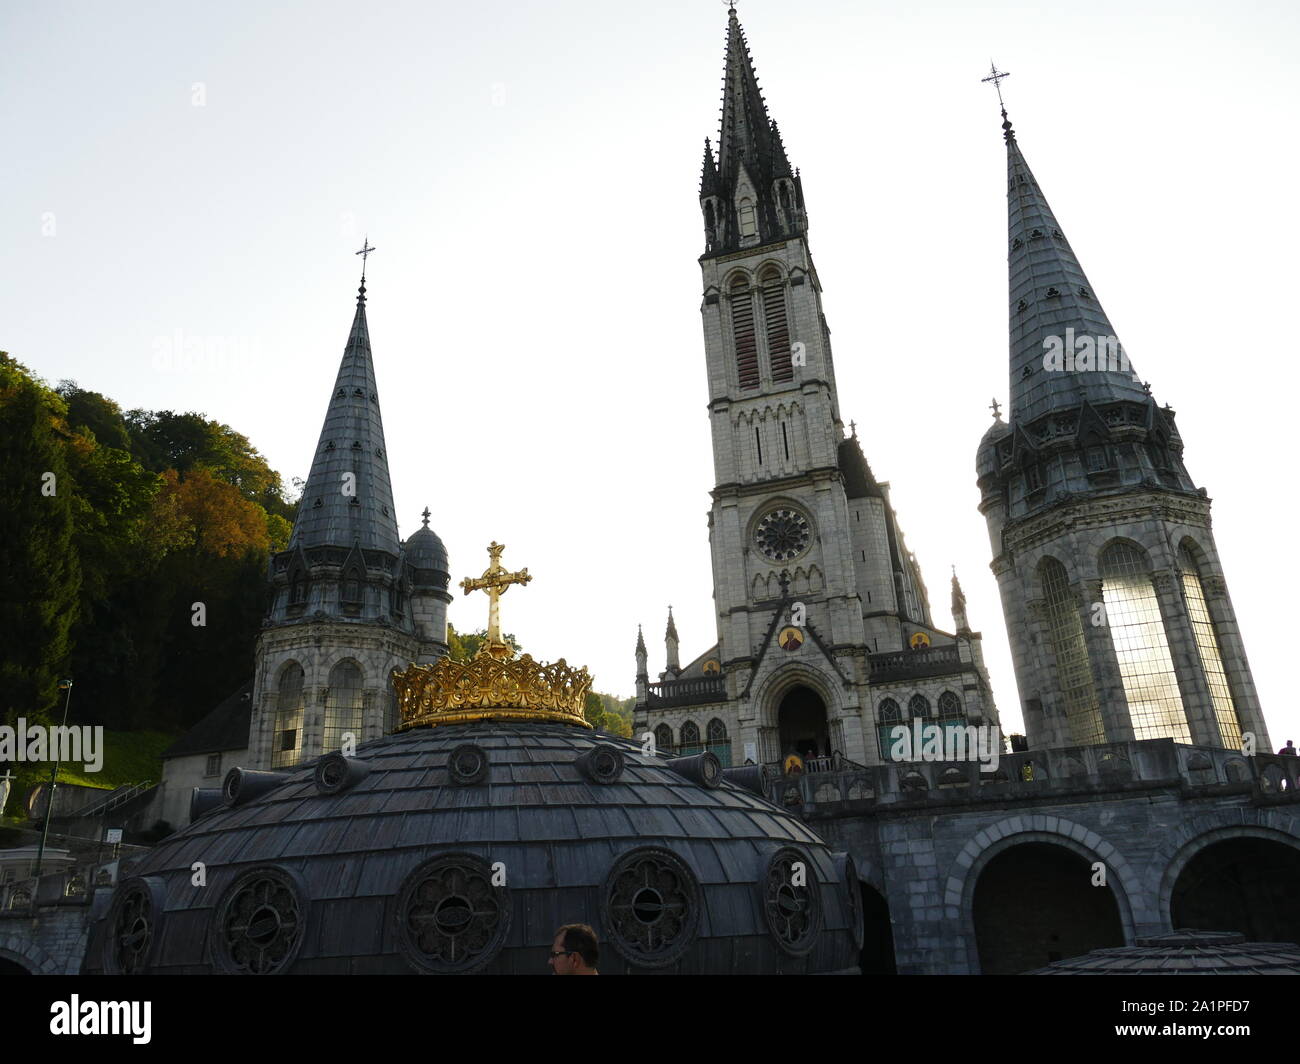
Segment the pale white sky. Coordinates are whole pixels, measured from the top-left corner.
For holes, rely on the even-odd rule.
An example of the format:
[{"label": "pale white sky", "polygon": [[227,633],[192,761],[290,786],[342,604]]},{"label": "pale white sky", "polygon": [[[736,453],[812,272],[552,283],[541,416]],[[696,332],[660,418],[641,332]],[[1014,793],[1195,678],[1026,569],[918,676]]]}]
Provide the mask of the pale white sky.
[{"label": "pale white sky", "polygon": [[[674,604],[685,661],[715,640],[706,524],[712,473],[699,309],[702,230],[696,196],[703,137],[716,136],[726,19],[724,2],[685,3],[16,3],[0,5],[4,212],[0,212],[0,345],[52,383],[67,376],[130,407],[196,409],[242,430],[287,479],[306,475],[353,311],[361,237],[371,237],[369,319],[402,534],[411,534],[426,503],[450,553],[454,580],[483,570],[493,537],[536,581],[504,598],[503,621],[535,655],[589,665],[599,690],[632,693],[636,624],[643,621],[657,673],[667,604]],[[941,625],[948,625],[949,563],[959,567],[1008,731],[1021,719],[973,470],[976,445],[1008,383],[1005,158],[994,94],[978,80],[996,58],[1020,143],[1137,369],[1178,412],[1189,471],[1214,499],[1215,533],[1275,744],[1300,736],[1300,707],[1286,678],[1297,580],[1290,551],[1296,269],[1300,14],[1288,3],[743,3],[738,6],[770,108],[802,173],[845,418],[855,418],[875,475],[887,481]],[[243,358],[168,367],[177,341],[245,349]],[[450,609],[458,627],[486,623],[479,595]]]}]

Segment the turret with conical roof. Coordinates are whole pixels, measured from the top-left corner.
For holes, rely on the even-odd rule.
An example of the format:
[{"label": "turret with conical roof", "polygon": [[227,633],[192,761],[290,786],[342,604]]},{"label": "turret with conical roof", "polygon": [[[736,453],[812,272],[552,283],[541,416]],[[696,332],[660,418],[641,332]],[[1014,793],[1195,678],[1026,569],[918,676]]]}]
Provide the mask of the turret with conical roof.
[{"label": "turret with conical roof", "polygon": [[1210,528],[1209,500],[1185,470],[1173,409],[1157,406],[1149,387],[1138,379],[1093,288],[1027,162],[1003,110],[1008,180],[1010,410],[1005,424],[994,401],[994,421],[979,444],[976,466],[983,513],[986,517],[1031,747],[1163,738],[1204,745],[1236,747],[1244,731],[1267,735]]},{"label": "turret with conical roof", "polygon": [[447,551],[427,522],[406,544],[400,541],[366,314],[366,287],[363,275],[355,312],[287,549],[272,556],[270,566],[272,597],[256,653],[251,754],[255,764],[279,768],[337,749],[348,734],[358,741],[382,734],[395,720],[390,672],[414,662],[429,663],[446,654],[446,606],[450,602]]}]

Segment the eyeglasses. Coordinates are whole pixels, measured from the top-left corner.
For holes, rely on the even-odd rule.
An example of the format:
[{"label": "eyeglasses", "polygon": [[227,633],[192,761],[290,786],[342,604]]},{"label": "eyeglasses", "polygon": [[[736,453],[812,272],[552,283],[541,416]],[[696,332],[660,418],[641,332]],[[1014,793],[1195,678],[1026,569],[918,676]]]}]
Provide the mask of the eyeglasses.
[{"label": "eyeglasses", "polygon": [[576,951],[560,950],[562,951],[551,951],[549,955],[553,959],[562,956],[566,956]]}]

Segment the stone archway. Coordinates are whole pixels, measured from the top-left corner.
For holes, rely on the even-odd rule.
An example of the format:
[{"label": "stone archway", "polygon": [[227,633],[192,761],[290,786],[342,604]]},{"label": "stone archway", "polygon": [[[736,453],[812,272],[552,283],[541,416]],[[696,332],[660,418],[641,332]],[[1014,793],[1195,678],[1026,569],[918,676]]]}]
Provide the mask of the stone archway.
[{"label": "stone archway", "polygon": [[1300,943],[1300,913],[1294,900],[1300,896],[1300,850],[1293,844],[1255,832],[1214,838],[1185,859],[1172,885],[1169,905],[1173,928],[1238,931],[1252,941],[1270,942],[1279,941]]},{"label": "stone archway", "polygon": [[780,756],[784,758],[793,752],[805,758],[830,755],[831,750],[828,713],[825,701],[811,686],[800,683],[785,692],[777,708],[776,716]]},{"label": "stone archway", "polygon": [[1110,885],[1094,886],[1092,864],[1074,849],[1049,841],[1034,840],[1007,847],[989,859],[976,879],[971,910],[980,969],[983,974],[1013,974],[1032,970],[1056,961],[1102,948],[1124,946],[1125,938],[1119,903]]}]

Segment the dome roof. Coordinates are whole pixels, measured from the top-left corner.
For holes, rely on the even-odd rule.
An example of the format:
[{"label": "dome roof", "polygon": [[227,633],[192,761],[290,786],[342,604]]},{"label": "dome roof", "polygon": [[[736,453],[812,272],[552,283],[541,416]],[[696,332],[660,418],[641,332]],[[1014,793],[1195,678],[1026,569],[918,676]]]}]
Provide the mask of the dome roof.
[{"label": "dome roof", "polygon": [[[588,922],[598,934],[602,973],[819,972],[855,966],[862,935],[860,894],[851,857],[835,853],[796,817],[722,776],[712,753],[673,761],[644,754],[639,744],[562,723],[482,721],[414,728],[363,743],[351,759],[336,753],[287,773],[230,772],[222,804],[153,849],[122,877],[109,907],[91,928],[84,972],[353,974],[430,972],[547,973],[547,953],[558,926]],[[194,861],[206,865],[206,885],[192,885]]]},{"label": "dome roof", "polygon": [[416,570],[428,570],[446,573],[449,569],[449,562],[447,550],[439,536],[427,524],[410,536],[404,543],[405,558],[408,564]]},{"label": "dome roof", "polygon": [[846,496],[851,499],[883,495],[870,469],[857,437],[853,435],[840,441],[838,445],[837,460],[840,471],[844,479]]},{"label": "dome roof", "polygon": [[1053,975],[1164,975],[1177,974],[1202,975],[1300,974],[1300,946],[1294,943],[1248,943],[1242,933],[1190,930],[1178,930],[1167,934],[1137,939],[1136,946],[1095,950],[1087,954],[1063,960],[1026,974]]},{"label": "dome roof", "polygon": [[1000,420],[995,420],[982,437],[977,450],[977,477],[981,478],[998,470],[998,464],[996,456],[996,447],[999,442],[1011,434],[1011,429],[1009,424]]}]

